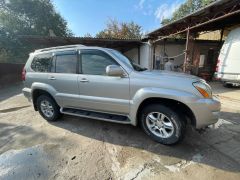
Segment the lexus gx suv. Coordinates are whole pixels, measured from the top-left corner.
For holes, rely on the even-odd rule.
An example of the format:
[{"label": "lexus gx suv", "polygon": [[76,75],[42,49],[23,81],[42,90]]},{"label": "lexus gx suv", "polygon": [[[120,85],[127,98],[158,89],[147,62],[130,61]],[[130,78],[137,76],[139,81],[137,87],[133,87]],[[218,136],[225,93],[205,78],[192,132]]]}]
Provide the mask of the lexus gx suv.
[{"label": "lexus gx suv", "polygon": [[39,112],[42,117],[48,121],[57,121],[62,114],[64,114],[125,124],[140,125],[145,133],[157,142],[164,144],[174,144],[180,141],[184,136],[187,123],[197,129],[202,128],[217,122],[220,109],[220,103],[212,94],[210,86],[203,80],[197,77],[180,73],[176,73],[163,71],[150,71],[135,64],[125,56],[116,50],[104,48],[79,45],[71,45],[41,49],[31,53],[22,73],[22,78],[24,81],[23,93],[33,104],[34,109]]}]

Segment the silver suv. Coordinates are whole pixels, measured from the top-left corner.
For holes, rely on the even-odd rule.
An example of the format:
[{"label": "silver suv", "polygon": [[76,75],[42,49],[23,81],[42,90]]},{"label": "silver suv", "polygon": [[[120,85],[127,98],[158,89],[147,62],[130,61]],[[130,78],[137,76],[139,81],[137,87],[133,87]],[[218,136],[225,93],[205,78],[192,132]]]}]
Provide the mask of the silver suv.
[{"label": "silver suv", "polygon": [[22,76],[25,86],[23,90],[24,95],[33,102],[34,109],[40,113],[42,117],[49,121],[54,121],[59,119],[60,115],[65,114],[119,123],[136,125],[140,124],[145,133],[158,142],[165,144],[172,144],[176,143],[184,137],[186,125],[189,124],[198,129],[217,122],[220,109],[220,103],[212,94],[211,88],[205,81],[194,76],[178,73],[159,71],[150,71],[135,64],[118,51],[111,49],[96,47],[91,47],[80,45],[74,45],[70,46],[62,46],[37,50],[31,54],[23,70]]}]

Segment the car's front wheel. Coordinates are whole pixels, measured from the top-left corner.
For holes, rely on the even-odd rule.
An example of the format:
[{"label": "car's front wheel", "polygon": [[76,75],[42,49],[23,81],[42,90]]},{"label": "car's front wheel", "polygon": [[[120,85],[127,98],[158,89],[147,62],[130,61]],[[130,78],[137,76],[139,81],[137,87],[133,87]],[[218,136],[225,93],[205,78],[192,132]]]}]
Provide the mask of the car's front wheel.
[{"label": "car's front wheel", "polygon": [[57,104],[50,96],[46,95],[42,95],[37,98],[37,108],[41,116],[48,121],[56,121],[60,116],[61,115],[59,107]]},{"label": "car's front wheel", "polygon": [[148,106],[143,109],[141,116],[141,125],[146,134],[148,135],[154,140],[160,143],[170,145],[170,144],[174,144],[178,142],[183,139],[185,132],[185,126],[186,128],[185,120],[181,117],[179,113],[177,113],[173,110],[166,106],[159,104],[154,104]]}]

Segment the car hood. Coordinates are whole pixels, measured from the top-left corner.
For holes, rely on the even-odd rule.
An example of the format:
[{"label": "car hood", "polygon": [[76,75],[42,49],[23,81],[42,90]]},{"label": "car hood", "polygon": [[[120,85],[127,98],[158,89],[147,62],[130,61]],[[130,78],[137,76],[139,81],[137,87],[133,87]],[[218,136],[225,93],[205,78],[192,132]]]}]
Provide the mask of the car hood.
[{"label": "car hood", "polygon": [[196,76],[187,74],[186,73],[176,72],[160,70],[151,70],[153,71],[148,70],[147,71],[143,71],[138,73],[138,76],[139,74],[142,78],[146,77],[145,78],[161,79],[159,78],[178,78],[188,80],[186,79],[193,81],[204,81],[204,80]]}]

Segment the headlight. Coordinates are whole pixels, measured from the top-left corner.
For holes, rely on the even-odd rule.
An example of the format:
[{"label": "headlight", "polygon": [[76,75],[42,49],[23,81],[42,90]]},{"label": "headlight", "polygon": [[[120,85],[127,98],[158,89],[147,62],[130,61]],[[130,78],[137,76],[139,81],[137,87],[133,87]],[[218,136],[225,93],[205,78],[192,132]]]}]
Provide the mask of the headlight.
[{"label": "headlight", "polygon": [[202,95],[204,98],[212,98],[212,92],[211,88],[208,84],[204,82],[198,81],[199,82],[194,82],[193,85]]}]

